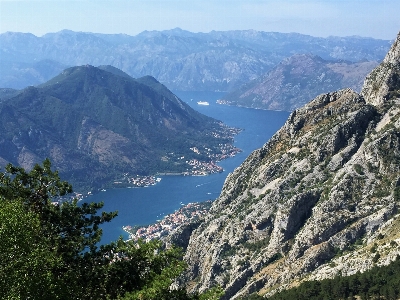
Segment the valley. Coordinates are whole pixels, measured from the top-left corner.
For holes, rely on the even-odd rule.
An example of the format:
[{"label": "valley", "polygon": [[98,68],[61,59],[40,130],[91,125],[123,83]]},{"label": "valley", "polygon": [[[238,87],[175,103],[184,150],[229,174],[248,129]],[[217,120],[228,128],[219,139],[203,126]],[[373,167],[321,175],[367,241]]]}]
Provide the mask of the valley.
[{"label": "valley", "polygon": [[[120,188],[108,189],[104,192],[99,192],[83,199],[84,202],[97,202],[104,201],[104,211],[118,211],[118,217],[112,222],[103,225],[103,233],[102,242],[106,243],[116,240],[120,235],[129,238],[122,229],[125,226],[143,226],[152,224],[181,208],[181,204],[186,205],[190,203],[196,203],[216,199],[219,195],[227,175],[240,165],[251,152],[260,147],[280,128],[290,113],[282,112],[268,111],[217,105],[216,100],[220,98],[221,93],[209,92],[178,92],[177,94],[181,99],[200,112],[213,118],[217,117],[230,127],[244,129],[235,136],[234,146],[243,150],[234,156],[221,161],[217,164],[223,168],[223,172],[211,174],[207,176],[190,176],[158,175],[161,181],[146,188]],[[198,99],[207,99],[210,105],[198,107],[197,103]]]}]

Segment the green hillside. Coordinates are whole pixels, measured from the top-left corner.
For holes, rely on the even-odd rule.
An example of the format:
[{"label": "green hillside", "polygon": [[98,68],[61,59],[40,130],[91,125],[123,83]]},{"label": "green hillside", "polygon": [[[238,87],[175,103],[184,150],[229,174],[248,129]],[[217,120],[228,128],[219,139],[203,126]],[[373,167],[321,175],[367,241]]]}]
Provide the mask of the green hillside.
[{"label": "green hillside", "polygon": [[[230,130],[217,121],[195,111],[156,80],[149,76],[136,80],[111,67],[101,69],[86,65],[67,69],[57,76],[39,87],[28,87],[15,96],[0,104],[0,164],[12,163],[29,169],[47,157],[51,159],[62,175],[76,186],[98,187],[121,177],[123,173],[146,175],[162,172],[184,172],[188,170],[187,160],[194,159],[209,161],[211,156],[220,153],[220,145],[233,143]],[[200,154],[192,151],[193,146],[199,149]]]}]

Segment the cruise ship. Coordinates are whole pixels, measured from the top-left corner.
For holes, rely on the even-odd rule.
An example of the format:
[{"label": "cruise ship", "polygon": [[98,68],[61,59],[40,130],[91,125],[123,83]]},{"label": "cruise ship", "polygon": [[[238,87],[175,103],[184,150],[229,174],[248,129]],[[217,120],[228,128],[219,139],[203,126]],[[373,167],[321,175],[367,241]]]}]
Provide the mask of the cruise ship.
[{"label": "cruise ship", "polygon": [[197,104],[200,105],[209,105],[209,102],[203,101],[198,101]]}]

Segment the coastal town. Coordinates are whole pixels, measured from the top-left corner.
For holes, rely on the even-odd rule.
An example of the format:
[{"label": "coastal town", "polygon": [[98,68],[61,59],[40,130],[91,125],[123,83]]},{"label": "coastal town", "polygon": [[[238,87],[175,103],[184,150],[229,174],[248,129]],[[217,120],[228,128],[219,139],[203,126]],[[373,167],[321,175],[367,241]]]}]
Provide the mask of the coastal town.
[{"label": "coastal town", "polygon": [[211,200],[195,203],[190,203],[183,206],[178,210],[173,213],[166,216],[161,220],[153,224],[146,226],[141,227],[137,226],[123,226],[123,230],[129,234],[129,239],[136,241],[140,239],[147,241],[155,239],[159,239],[163,237],[173,233],[178,227],[182,225],[201,218],[207,213],[211,206],[212,202]]},{"label": "coastal town", "polygon": [[230,105],[231,103],[230,101],[223,99],[220,99],[216,100],[217,105],[218,104],[225,105]]},{"label": "coastal town", "polygon": [[223,172],[223,168],[219,166],[213,162],[208,163],[206,162],[202,162],[198,160],[194,159],[191,160],[187,162],[190,167],[191,165],[191,171],[185,175],[203,176],[215,173],[219,173]]},{"label": "coastal town", "polygon": [[[199,155],[204,155],[209,159],[206,161],[199,159],[193,158],[186,160],[185,156],[178,157],[178,160],[183,161],[187,166],[186,170],[182,172],[177,172],[157,173],[156,176],[143,176],[138,175],[132,176],[127,173],[123,174],[123,178],[120,179],[113,182],[113,187],[148,187],[156,184],[162,180],[159,176],[177,175],[188,176],[204,176],[217,173],[220,173],[224,171],[222,167],[217,164],[219,162],[223,160],[234,156],[238,153],[242,152],[242,150],[230,144],[219,144],[219,153],[215,153],[209,148],[200,149],[196,146],[189,149]],[[230,129],[230,134],[234,135],[241,131],[238,129]]]},{"label": "coastal town", "polygon": [[[144,175],[125,173],[118,178],[108,184],[97,190],[93,190],[86,192],[75,193],[67,199],[71,200],[75,198],[81,200],[98,192],[106,191],[106,188],[134,188],[154,186],[162,180],[162,176],[176,175],[185,176],[206,176],[212,174],[220,173],[225,170],[217,163],[225,159],[233,157],[243,151],[232,144],[234,136],[241,132],[242,129],[229,127],[221,123],[222,132],[214,132],[213,137],[225,137],[228,142],[219,144],[213,149],[205,147],[195,146],[188,149],[196,155],[178,155],[175,153],[168,153],[168,156],[162,157],[167,161],[171,161],[178,165],[178,164],[182,164],[185,166],[183,171],[172,172],[161,172],[151,175]],[[65,201],[65,197],[57,201],[60,202]]]},{"label": "coastal town", "polygon": [[[207,156],[211,161],[203,161],[199,159],[194,159],[186,160],[187,170],[179,173],[159,173],[154,176],[131,175],[128,173],[124,173],[121,178],[112,182],[110,188],[134,188],[154,186],[162,180],[161,176],[175,175],[188,176],[206,176],[212,174],[220,173],[224,171],[222,167],[217,164],[220,161],[234,156],[242,151],[242,150],[230,144],[219,144],[220,153],[216,154],[210,154],[212,153],[211,149],[204,149],[209,152]],[[94,193],[107,191],[103,188],[98,190],[85,192],[75,192],[68,196],[60,197],[53,202],[60,204],[65,201],[71,201],[74,199],[82,200],[93,195]],[[189,149],[196,153],[201,154],[201,152],[196,146]],[[237,134],[237,131],[233,131],[232,134]],[[201,209],[197,212],[201,215]],[[180,158],[184,160],[184,157]]]},{"label": "coastal town", "polygon": [[138,175],[135,177],[128,178],[128,182],[137,187],[140,187],[154,185],[162,180],[161,179],[161,178],[153,176],[138,176]]}]

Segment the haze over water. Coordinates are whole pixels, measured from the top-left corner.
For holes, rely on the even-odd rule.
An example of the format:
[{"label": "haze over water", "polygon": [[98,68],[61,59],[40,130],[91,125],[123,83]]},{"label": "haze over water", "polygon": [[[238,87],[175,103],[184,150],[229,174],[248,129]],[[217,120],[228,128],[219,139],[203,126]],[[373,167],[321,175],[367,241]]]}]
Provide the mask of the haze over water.
[{"label": "haze over water", "polygon": [[[145,225],[153,223],[180,208],[182,204],[216,199],[219,195],[227,175],[240,165],[252,151],[261,147],[284,123],[290,114],[286,112],[268,111],[222,105],[214,103],[224,94],[213,92],[175,92],[179,97],[199,112],[222,121],[229,126],[240,128],[244,130],[235,137],[235,146],[244,151],[233,157],[220,162],[219,165],[224,168],[224,172],[207,176],[159,176],[163,179],[157,185],[144,188],[129,188],[113,189],[93,195],[83,201],[96,202],[104,201],[104,211],[118,211],[118,216],[109,223],[104,225],[102,243],[107,243],[117,239],[121,234],[125,239],[128,235],[122,230],[122,226],[129,225]],[[197,104],[197,101],[206,101],[211,104],[207,106]]]}]

